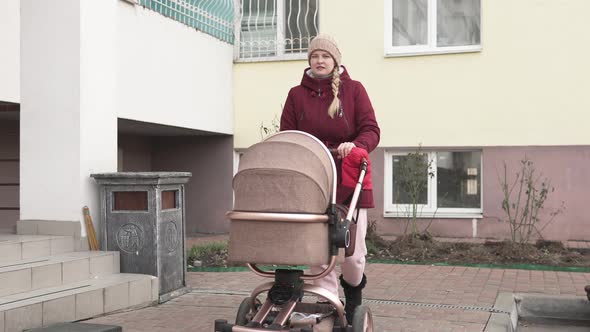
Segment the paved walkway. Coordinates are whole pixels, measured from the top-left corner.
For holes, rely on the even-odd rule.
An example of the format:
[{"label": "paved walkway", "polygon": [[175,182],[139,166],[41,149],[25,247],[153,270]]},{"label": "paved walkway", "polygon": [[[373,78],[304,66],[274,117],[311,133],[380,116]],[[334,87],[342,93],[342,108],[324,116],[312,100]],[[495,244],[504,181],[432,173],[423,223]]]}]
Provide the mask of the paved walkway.
[{"label": "paved walkway", "polygon": [[[584,286],[590,283],[590,273],[512,270],[481,268],[383,264],[367,264],[368,285],[364,293],[365,303],[370,306],[375,317],[376,331],[483,331],[490,316],[486,309],[492,308],[498,292],[527,292],[575,295],[585,298]],[[115,324],[123,326],[125,332],[154,331],[182,331],[213,332],[213,320],[221,318],[233,322],[239,304],[243,298],[258,285],[269,280],[257,276],[250,272],[188,273],[188,284],[193,288],[192,292],[161,305],[102,317],[89,321],[94,323]]]}]

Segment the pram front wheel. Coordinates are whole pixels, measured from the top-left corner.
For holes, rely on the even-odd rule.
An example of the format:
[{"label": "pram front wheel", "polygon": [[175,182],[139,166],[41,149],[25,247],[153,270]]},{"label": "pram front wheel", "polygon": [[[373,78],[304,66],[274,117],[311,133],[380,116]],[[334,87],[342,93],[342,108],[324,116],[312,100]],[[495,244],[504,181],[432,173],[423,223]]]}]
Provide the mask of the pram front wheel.
[{"label": "pram front wheel", "polygon": [[[244,298],[240,305],[236,316],[235,325],[244,326],[252,319],[252,315],[248,316],[252,311],[256,309],[257,308],[252,308],[251,303],[251,298],[249,297],[245,297],[247,298]],[[259,304],[258,299],[255,303]]]},{"label": "pram front wheel", "polygon": [[373,332],[373,323],[372,314],[369,307],[361,305],[356,308],[353,314],[352,324],[352,332]]}]

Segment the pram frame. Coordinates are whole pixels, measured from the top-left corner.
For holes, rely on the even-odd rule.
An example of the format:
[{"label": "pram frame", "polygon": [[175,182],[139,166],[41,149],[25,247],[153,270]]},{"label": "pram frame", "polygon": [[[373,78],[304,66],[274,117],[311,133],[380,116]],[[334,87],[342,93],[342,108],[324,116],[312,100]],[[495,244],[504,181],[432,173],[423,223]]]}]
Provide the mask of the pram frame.
[{"label": "pram frame", "polygon": [[[312,135],[299,131],[286,131],[272,135],[269,139],[278,134],[289,132],[294,132],[305,135],[319,143],[329,158],[333,175],[331,199],[329,207],[326,214],[307,214],[231,211],[226,214],[228,218],[235,220],[278,221],[300,223],[332,222],[332,218],[335,213],[337,180],[336,166],[333,157],[333,153],[320,141]],[[305,283],[302,287],[302,293],[310,293],[324,298],[332,304],[335,310],[343,331],[347,331],[348,322],[345,315],[344,306],[337,295],[321,287]],[[252,291],[250,298],[250,306],[255,314],[251,322],[262,323],[275,305],[268,297],[260,308],[256,308],[256,298],[264,292],[271,290],[276,285],[276,281],[261,284]],[[302,274],[299,278],[303,280],[313,280],[325,277],[335,268],[339,251],[333,242],[330,246],[330,260],[327,266],[318,274]],[[291,300],[282,306],[280,311],[273,321],[273,326],[284,326],[288,320],[290,314],[296,305],[296,301]],[[350,207],[355,207],[362,187],[362,182],[367,170],[367,163],[363,161],[360,176],[350,203]],[[245,263],[255,274],[264,277],[271,278],[276,276],[275,271],[269,272],[261,270],[254,263]],[[236,325],[231,325],[231,331],[242,332],[268,331],[270,329]],[[352,209],[349,209],[345,222],[352,222]],[[218,326],[230,327],[220,321]],[[289,328],[281,329],[275,331],[290,331]],[[348,248],[348,236],[345,241]],[[349,229],[345,227],[347,236]],[[216,321],[216,332],[218,323]]]}]

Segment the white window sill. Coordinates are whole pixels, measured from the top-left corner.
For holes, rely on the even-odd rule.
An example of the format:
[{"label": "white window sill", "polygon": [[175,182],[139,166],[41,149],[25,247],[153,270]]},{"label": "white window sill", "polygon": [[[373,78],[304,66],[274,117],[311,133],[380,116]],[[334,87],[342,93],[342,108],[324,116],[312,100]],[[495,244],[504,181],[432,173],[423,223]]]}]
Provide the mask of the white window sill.
[{"label": "white window sill", "polygon": [[[417,218],[424,219],[426,218],[431,219],[482,219],[483,217],[482,213],[467,212],[463,213],[459,212],[440,212],[442,211],[434,212],[426,212],[422,211],[424,212],[418,213]],[[385,210],[383,216],[386,218],[411,218],[411,216],[408,212],[389,211]]]},{"label": "white window sill", "polygon": [[307,60],[307,53],[298,53],[296,54],[286,54],[278,56],[266,57],[239,58],[234,60],[234,63],[244,63],[261,62],[284,61],[290,61]]},{"label": "white window sill", "polygon": [[400,50],[392,49],[386,50],[384,57],[402,57],[413,56],[430,55],[464,53],[473,53],[482,51],[482,46],[473,46],[471,47],[451,48],[429,49],[398,49]]}]

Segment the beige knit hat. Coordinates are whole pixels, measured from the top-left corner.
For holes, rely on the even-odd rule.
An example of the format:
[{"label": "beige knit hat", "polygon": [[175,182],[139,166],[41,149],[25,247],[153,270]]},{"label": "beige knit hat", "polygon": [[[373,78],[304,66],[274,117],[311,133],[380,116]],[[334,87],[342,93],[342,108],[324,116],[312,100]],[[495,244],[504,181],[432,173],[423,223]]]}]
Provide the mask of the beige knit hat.
[{"label": "beige knit hat", "polygon": [[313,38],[308,48],[308,62],[309,64],[312,53],[317,50],[322,50],[328,52],[332,57],[336,63],[336,66],[341,65],[341,59],[342,57],[340,51],[337,46],[336,42],[333,37],[326,34],[319,34]]}]

